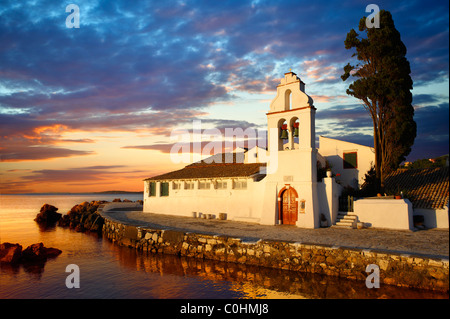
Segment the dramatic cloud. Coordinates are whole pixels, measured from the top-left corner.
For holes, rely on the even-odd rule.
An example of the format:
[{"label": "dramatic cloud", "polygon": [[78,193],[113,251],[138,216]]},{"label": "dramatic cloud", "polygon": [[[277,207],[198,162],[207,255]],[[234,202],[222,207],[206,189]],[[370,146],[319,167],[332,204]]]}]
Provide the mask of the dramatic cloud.
[{"label": "dramatic cloud", "polygon": [[7,162],[11,162],[29,160],[45,160],[55,158],[76,156],[89,155],[96,153],[92,151],[82,151],[72,150],[64,148],[44,147],[19,147],[10,146],[6,149],[0,149],[0,157],[1,161]]},{"label": "dramatic cloud", "polygon": [[[47,0],[37,1],[4,0],[0,9],[0,145],[0,160],[4,162],[40,161],[78,156],[83,159],[102,155],[100,141],[89,135],[93,132],[122,132],[158,136],[168,148],[171,131],[198,119],[221,130],[227,127],[256,127],[261,121],[253,120],[247,111],[248,102],[242,97],[255,96],[254,101],[273,98],[280,78],[291,68],[302,78],[317,107],[317,132],[329,136],[350,138],[354,141],[367,141],[371,124],[363,109],[346,98],[345,91],[349,84],[340,79],[343,67],[351,58],[353,52],[343,48],[347,32],[358,27],[359,19],[369,14],[364,11],[367,4],[357,0],[304,2],[295,0],[208,1],[204,0],[168,1],[77,1],[80,11],[80,28],[66,28],[66,3]],[[416,92],[414,105],[438,108],[439,112],[448,113],[448,104],[443,104],[443,99],[448,101],[448,89],[436,93],[436,85],[448,84],[448,1],[410,1],[377,1],[379,7],[390,11],[406,46]],[[442,134],[428,123],[433,122],[418,107],[416,120],[424,139],[417,138],[417,152],[429,152],[429,140],[437,141],[433,153],[448,152],[448,134]],[[153,141],[135,140],[117,145],[117,150],[125,145],[130,151],[142,145],[164,148]],[[235,105],[227,119],[215,109],[216,105]],[[50,177],[54,173],[42,169]],[[257,111],[267,112],[268,106]]]}]

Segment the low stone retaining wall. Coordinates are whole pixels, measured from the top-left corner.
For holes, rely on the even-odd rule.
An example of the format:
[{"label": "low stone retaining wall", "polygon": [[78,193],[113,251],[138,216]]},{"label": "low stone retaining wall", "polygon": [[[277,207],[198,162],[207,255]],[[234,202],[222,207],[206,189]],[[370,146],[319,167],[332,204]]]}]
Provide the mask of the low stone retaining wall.
[{"label": "low stone retaining wall", "polygon": [[449,260],[402,254],[398,254],[341,247],[332,247],[320,245],[260,240],[256,242],[247,242],[238,238],[192,233],[170,230],[153,229],[128,225],[105,218],[103,229],[104,235],[113,242],[147,252],[168,254],[238,263],[296,271],[322,274],[358,280],[365,280],[370,273],[365,272],[367,265],[372,264],[378,265],[380,270],[380,283],[385,284],[415,288],[429,289],[449,292]]}]

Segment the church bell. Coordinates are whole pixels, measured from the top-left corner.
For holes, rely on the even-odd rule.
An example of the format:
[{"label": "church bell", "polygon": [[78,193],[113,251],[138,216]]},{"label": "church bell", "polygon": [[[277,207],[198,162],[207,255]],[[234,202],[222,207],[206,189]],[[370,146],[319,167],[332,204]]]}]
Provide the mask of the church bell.
[{"label": "church bell", "polygon": [[281,130],[280,140],[281,139],[289,139],[287,128],[287,127],[286,123],[285,125],[282,125]]},{"label": "church bell", "polygon": [[293,124],[295,125],[294,126],[293,137],[299,137],[299,123],[297,122]]}]

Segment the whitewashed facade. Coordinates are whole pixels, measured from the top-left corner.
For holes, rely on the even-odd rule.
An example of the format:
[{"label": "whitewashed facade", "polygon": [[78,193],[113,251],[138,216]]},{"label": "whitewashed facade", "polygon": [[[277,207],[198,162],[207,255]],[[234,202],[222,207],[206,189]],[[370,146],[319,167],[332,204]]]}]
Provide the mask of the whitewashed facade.
[{"label": "whitewashed facade", "polygon": [[[255,149],[236,154],[234,163],[215,163],[207,164],[203,162],[191,164],[180,170],[146,179],[144,189],[144,212],[189,216],[201,213],[217,217],[221,214],[226,214],[227,219],[252,222],[269,225],[288,224],[306,228],[320,228],[320,220],[325,217],[329,226],[335,221],[338,208],[338,198],[341,188],[331,176],[317,182],[318,149],[315,144],[315,109],[312,98],[305,93],[305,85],[295,73],[287,72],[277,87],[277,95],[272,101],[267,115],[268,127],[268,150],[265,156],[256,156],[265,150]],[[270,152],[276,152],[277,169],[272,171],[261,158],[272,158]],[[361,167],[369,164],[361,162],[369,159],[365,157],[359,157]],[[277,134],[276,139],[270,134]],[[346,175],[344,170],[340,176]]]}]

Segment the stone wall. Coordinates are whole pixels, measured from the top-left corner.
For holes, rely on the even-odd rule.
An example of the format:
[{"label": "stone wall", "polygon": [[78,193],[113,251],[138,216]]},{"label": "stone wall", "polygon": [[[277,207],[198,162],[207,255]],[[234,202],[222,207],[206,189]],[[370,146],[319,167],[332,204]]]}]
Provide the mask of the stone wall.
[{"label": "stone wall", "polygon": [[377,264],[380,269],[380,283],[415,288],[429,289],[448,292],[449,286],[449,259],[435,259],[426,257],[347,248],[284,242],[260,240],[256,242],[247,242],[237,238],[183,232],[179,231],[154,229],[127,225],[111,220],[105,219],[103,230],[104,235],[113,242],[147,252],[168,254],[246,264],[251,265],[336,276],[358,280],[365,280],[369,274],[365,271],[368,264]]}]

